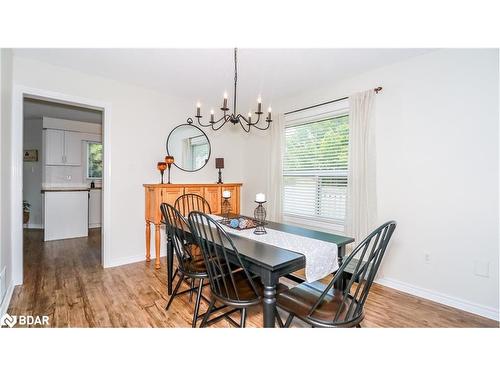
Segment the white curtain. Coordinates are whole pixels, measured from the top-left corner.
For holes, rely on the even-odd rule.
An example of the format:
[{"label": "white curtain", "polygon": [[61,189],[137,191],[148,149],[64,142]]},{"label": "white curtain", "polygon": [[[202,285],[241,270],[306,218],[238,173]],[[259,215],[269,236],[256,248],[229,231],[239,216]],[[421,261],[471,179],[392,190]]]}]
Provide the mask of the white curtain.
[{"label": "white curtain", "polygon": [[375,227],[377,218],[375,157],[374,100],[375,94],[373,90],[369,90],[349,96],[349,138],[348,175],[347,202],[346,234],[355,238],[356,243],[361,242]]},{"label": "white curtain", "polygon": [[284,144],[284,119],[282,114],[277,114],[270,126],[271,133],[270,136],[271,147],[270,152],[270,165],[268,179],[268,185],[267,189],[268,193],[267,202],[267,215],[269,219],[273,221],[282,222],[283,186],[283,166]]}]

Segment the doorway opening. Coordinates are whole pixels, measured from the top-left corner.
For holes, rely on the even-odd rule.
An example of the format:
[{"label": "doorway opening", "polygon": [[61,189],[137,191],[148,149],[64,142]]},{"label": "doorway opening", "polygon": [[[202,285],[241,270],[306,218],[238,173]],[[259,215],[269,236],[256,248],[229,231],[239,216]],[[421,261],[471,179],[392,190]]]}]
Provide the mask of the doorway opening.
[{"label": "doorway opening", "polygon": [[22,100],[22,145],[23,149],[22,172],[23,227],[22,239],[23,275],[28,278],[30,266],[40,261],[59,262],[90,262],[100,265],[104,263],[102,247],[103,219],[102,191],[104,179],[104,145],[103,141],[104,119],[104,109],[24,94]]}]

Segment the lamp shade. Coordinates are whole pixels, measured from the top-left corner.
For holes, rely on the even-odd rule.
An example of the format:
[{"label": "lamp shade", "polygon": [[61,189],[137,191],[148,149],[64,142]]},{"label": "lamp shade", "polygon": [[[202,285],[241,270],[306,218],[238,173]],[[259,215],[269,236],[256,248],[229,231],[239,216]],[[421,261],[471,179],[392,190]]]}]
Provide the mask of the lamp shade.
[{"label": "lamp shade", "polygon": [[216,158],[215,160],[216,168],[221,169],[225,168],[224,167],[224,158]]}]

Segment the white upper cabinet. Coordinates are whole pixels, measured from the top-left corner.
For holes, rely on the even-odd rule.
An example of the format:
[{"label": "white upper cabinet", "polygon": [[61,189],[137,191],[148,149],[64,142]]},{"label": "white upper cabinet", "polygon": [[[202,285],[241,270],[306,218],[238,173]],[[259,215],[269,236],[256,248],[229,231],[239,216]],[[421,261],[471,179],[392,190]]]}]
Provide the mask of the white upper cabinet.
[{"label": "white upper cabinet", "polygon": [[82,133],[70,131],[51,129],[44,129],[44,141],[45,165],[64,165],[79,166],[82,162]]},{"label": "white upper cabinet", "polygon": [[45,164],[50,165],[65,165],[64,154],[64,130],[46,129],[44,132],[44,136]]},{"label": "white upper cabinet", "polygon": [[64,131],[64,145],[65,165],[77,166],[81,164],[82,152],[82,133],[69,131]]}]

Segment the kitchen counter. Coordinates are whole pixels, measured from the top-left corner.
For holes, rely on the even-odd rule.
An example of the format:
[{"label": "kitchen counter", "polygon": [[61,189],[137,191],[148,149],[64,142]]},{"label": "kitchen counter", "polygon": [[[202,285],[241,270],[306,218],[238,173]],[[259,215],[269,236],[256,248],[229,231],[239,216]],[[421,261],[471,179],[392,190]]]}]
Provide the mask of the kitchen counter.
[{"label": "kitchen counter", "polygon": [[41,193],[50,192],[60,192],[79,191],[88,191],[92,190],[89,188],[74,188],[70,187],[66,188],[60,187],[58,188],[46,188],[41,190]]},{"label": "kitchen counter", "polygon": [[89,197],[90,188],[74,187],[63,188],[59,187],[55,188],[42,189],[43,197],[44,227],[44,241],[57,240],[69,238],[88,237]]}]

